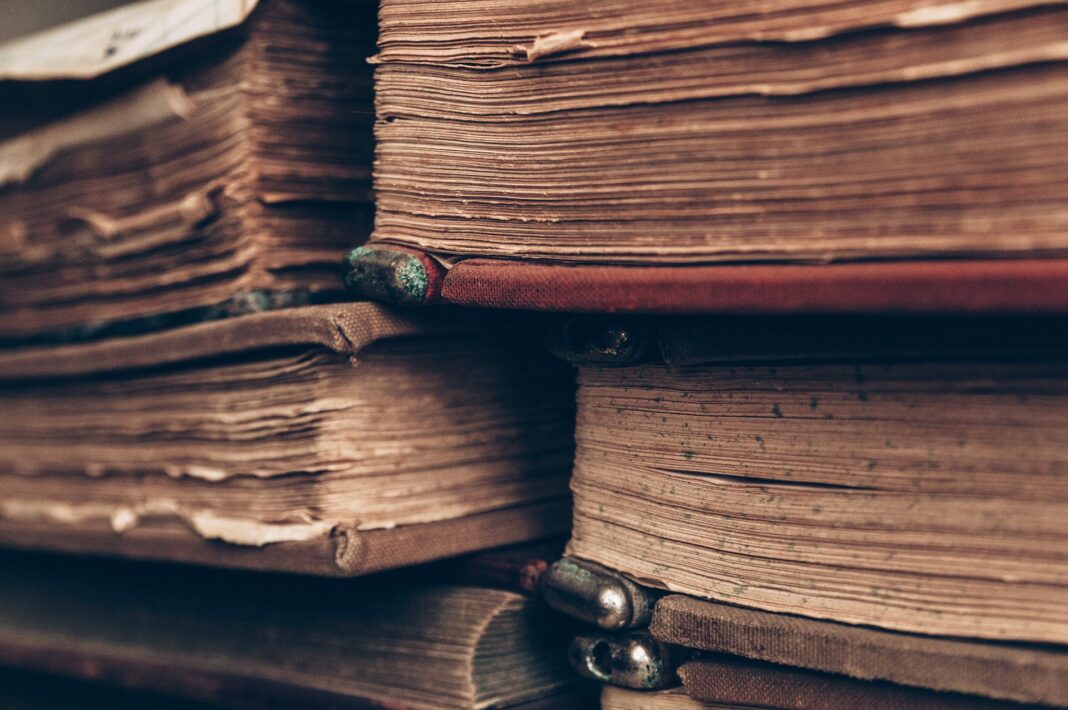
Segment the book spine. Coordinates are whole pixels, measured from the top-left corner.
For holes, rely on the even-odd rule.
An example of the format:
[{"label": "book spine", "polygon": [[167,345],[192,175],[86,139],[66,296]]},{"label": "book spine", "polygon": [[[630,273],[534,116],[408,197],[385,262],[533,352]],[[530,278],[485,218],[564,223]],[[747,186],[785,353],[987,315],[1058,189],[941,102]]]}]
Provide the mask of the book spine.
[{"label": "book spine", "polygon": [[441,302],[465,306],[581,313],[708,315],[828,313],[843,314],[904,313],[976,313],[981,314],[1068,313],[1068,259],[1011,259],[960,261],[915,261],[821,264],[772,264],[643,266],[540,262],[495,258],[467,258],[448,269],[426,252],[401,246],[376,244],[357,247],[345,259],[345,284],[359,298],[395,304],[418,305]]}]

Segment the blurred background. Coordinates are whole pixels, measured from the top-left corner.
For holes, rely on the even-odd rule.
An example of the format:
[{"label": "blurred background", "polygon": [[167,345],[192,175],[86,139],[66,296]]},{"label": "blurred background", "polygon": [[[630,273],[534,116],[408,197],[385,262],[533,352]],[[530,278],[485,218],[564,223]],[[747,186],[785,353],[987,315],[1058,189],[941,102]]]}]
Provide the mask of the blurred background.
[{"label": "blurred background", "polygon": [[124,4],[130,0],[3,0],[2,19],[0,23],[0,42],[5,42],[11,39]]}]

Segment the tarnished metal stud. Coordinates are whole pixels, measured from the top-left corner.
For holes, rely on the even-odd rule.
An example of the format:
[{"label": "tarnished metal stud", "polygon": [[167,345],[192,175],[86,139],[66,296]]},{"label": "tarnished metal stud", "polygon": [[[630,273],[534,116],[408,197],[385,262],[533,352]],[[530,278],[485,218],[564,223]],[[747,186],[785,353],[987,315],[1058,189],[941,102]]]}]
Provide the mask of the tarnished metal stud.
[{"label": "tarnished metal stud", "polygon": [[649,690],[671,687],[678,684],[678,678],[668,648],[659,643],[647,631],[634,631],[620,634],[599,634],[578,636],[573,640],[569,650],[569,660],[577,672],[584,677],[601,682],[624,687]]},{"label": "tarnished metal stud", "polygon": [[548,333],[547,343],[551,353],[564,360],[576,364],[628,365],[648,360],[654,355],[653,339],[643,321],[637,318],[621,316],[575,316],[562,323],[561,327]]},{"label": "tarnished metal stud", "polygon": [[344,258],[344,282],[349,291],[358,297],[398,305],[422,305],[438,300],[444,269],[429,256],[419,251],[386,245],[364,245],[354,249]]},{"label": "tarnished metal stud", "polygon": [[539,590],[546,603],[557,610],[607,630],[615,631],[643,626],[649,623],[657,594],[641,587],[623,576],[594,563],[570,558],[563,558],[552,565],[543,573],[539,582]]}]

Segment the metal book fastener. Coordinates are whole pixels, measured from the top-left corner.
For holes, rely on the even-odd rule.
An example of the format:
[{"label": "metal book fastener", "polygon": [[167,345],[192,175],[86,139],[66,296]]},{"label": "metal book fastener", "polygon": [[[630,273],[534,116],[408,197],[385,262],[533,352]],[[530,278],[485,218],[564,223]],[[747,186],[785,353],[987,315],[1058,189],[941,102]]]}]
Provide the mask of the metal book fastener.
[{"label": "metal book fastener", "polygon": [[357,247],[348,253],[344,260],[344,281],[347,288],[358,297],[398,305],[424,305],[438,299],[444,274],[444,268],[428,255],[417,250],[394,246],[369,244]]},{"label": "metal book fastener", "polygon": [[539,592],[544,601],[552,608],[579,619],[596,625],[605,630],[616,631],[644,626],[649,623],[657,596],[655,592],[643,588],[623,576],[595,563],[571,558],[563,558],[550,566],[541,576],[539,583]]},{"label": "metal book fastener", "polygon": [[575,316],[569,318],[547,334],[547,344],[550,351],[557,357],[573,364],[631,365],[653,359],[655,349],[653,340],[643,320],[635,317],[619,316]]},{"label": "metal book fastener", "polygon": [[655,640],[647,631],[634,631],[616,635],[610,634],[581,635],[572,641],[569,651],[569,659],[574,669],[583,677],[604,683],[630,688],[650,690],[676,686],[679,682],[669,648]]}]

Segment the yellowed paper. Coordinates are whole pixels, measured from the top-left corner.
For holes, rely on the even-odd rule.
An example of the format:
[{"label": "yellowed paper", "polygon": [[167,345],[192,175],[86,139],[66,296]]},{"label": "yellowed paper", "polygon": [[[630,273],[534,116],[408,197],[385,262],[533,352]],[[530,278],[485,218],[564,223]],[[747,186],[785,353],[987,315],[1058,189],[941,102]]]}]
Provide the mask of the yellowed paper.
[{"label": "yellowed paper", "polygon": [[241,24],[256,6],[259,0],[146,0],[92,16],[0,46],[0,79],[17,80],[43,80],[65,78],[92,78],[190,41]]}]

